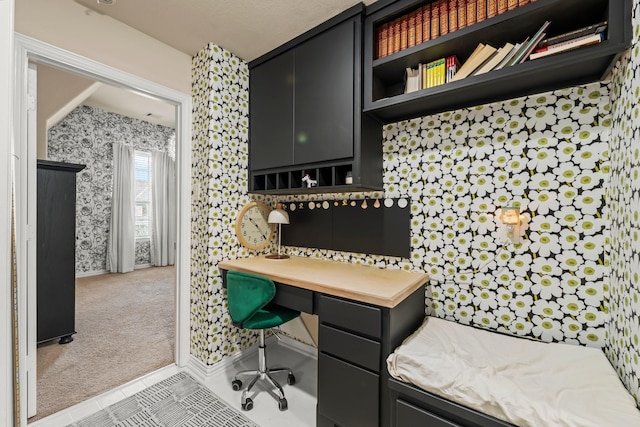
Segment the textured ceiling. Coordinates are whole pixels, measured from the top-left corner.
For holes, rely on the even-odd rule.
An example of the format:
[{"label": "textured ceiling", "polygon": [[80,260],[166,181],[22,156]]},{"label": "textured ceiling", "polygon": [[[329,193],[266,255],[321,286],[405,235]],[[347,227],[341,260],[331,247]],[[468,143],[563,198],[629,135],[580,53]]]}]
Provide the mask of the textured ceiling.
[{"label": "textured ceiling", "polygon": [[[355,0],[116,0],[114,5],[102,5],[96,0],[74,0],[79,4],[117,20],[189,55],[193,56],[211,41],[246,61],[250,61],[299,35],[343,11],[361,1]],[[376,0],[363,0],[367,6]]]}]

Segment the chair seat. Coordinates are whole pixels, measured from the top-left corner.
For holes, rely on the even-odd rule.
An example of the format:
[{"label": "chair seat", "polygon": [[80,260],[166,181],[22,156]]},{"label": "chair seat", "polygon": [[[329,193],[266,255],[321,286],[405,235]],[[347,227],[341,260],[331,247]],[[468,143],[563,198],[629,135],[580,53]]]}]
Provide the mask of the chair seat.
[{"label": "chair seat", "polygon": [[267,307],[259,310],[242,324],[242,327],[246,329],[266,329],[281,325],[299,316],[301,312],[276,305],[268,305]]}]

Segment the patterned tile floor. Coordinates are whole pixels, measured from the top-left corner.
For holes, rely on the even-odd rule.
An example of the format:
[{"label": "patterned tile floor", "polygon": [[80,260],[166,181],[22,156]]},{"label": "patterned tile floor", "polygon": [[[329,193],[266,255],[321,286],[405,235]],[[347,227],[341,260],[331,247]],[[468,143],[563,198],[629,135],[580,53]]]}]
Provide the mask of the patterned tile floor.
[{"label": "patterned tile floor", "polygon": [[[268,344],[267,355],[270,366],[286,366],[292,369],[296,377],[296,384],[292,386],[286,385],[286,374],[281,380],[289,406],[288,410],[283,412],[279,411],[277,402],[269,393],[260,387],[261,391],[253,398],[254,409],[242,413],[261,427],[315,427],[316,397],[316,365],[317,361],[312,349],[299,345],[291,346],[281,343],[273,342]],[[183,371],[188,373],[205,385],[215,394],[236,410],[240,411],[240,392],[233,391],[230,383],[235,372],[247,369],[254,369],[257,364],[257,353],[252,352],[245,357],[231,361],[225,365],[223,369],[218,369],[207,378],[198,377],[198,373],[188,368],[181,369],[174,365],[167,367],[108,392],[28,425],[30,427],[61,427],[73,423],[110,405],[122,400],[179,372]]]}]

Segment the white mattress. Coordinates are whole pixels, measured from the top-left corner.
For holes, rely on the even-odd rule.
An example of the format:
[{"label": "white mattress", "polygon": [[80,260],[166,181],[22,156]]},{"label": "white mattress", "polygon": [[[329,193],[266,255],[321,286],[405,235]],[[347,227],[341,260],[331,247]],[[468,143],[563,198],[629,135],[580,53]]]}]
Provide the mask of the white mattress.
[{"label": "white mattress", "polygon": [[427,317],[423,325],[387,358],[389,373],[396,378],[415,385],[425,390],[519,426],[545,427],[549,426],[604,427],[640,426],[640,413],[633,398],[623,385],[603,352],[599,349],[556,343],[543,343],[482,330],[433,317]]}]

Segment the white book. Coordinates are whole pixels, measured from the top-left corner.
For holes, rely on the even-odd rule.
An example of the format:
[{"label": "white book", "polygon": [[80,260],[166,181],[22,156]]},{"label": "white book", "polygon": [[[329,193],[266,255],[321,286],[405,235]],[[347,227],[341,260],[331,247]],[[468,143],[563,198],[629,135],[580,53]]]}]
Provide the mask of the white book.
[{"label": "white book", "polygon": [[483,65],[475,72],[474,71],[473,75],[478,75],[483,74],[494,69],[497,65],[501,63],[504,58],[509,54],[514,47],[514,45],[510,43],[507,43],[497,51],[495,55],[494,55]]}]

